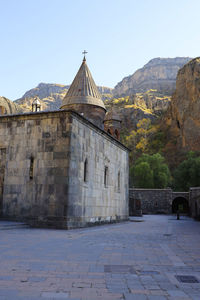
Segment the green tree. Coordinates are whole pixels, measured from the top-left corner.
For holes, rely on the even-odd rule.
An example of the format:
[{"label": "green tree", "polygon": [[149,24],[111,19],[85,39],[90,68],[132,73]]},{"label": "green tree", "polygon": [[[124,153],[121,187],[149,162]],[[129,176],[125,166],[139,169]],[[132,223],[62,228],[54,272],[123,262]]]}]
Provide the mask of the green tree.
[{"label": "green tree", "polygon": [[130,176],[132,176],[131,181],[135,187],[148,188],[165,188],[170,184],[170,180],[171,178],[169,169],[163,157],[158,153],[154,154],[155,155],[142,154],[142,156],[136,160],[135,164],[130,170]]},{"label": "green tree", "polygon": [[166,143],[166,134],[160,130],[159,126],[157,125],[154,126],[155,130],[155,131],[151,137],[148,142],[148,153],[151,154],[157,153],[162,151]]},{"label": "green tree", "polygon": [[135,166],[134,171],[135,185],[138,187],[149,188],[153,188],[153,171],[152,171],[150,166],[148,162],[141,162]]},{"label": "green tree", "polygon": [[174,186],[175,190],[180,191],[188,191],[190,187],[195,187],[200,186],[200,157],[198,153],[193,152],[189,152],[186,159],[178,166],[174,173]]}]

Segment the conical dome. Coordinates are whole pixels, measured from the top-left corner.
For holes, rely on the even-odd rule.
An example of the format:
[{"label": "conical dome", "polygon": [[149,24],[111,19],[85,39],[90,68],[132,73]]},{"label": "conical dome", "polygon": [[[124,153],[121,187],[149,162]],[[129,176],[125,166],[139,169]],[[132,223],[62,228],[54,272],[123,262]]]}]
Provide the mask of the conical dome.
[{"label": "conical dome", "polygon": [[62,104],[61,108],[67,108],[66,106],[70,105],[71,104],[88,104],[92,105],[99,106],[105,109],[105,107],[103,101],[101,100],[101,96],[99,92],[93,79],[89,69],[86,63],[86,59],[84,58],[79,70],[68,91],[66,95],[63,100],[63,104]]},{"label": "conical dome", "polygon": [[67,93],[63,100],[62,104],[61,109],[68,109],[73,110],[77,112],[93,123],[97,126],[103,129],[103,121],[105,116],[106,110],[100,94],[93,79],[86,62],[85,56],[78,72]]}]

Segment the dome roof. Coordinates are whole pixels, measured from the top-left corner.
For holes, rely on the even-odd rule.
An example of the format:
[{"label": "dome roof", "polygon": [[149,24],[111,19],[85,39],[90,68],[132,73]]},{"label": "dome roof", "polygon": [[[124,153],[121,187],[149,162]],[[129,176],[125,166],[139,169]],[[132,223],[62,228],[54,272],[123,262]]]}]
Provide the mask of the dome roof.
[{"label": "dome roof", "polygon": [[0,106],[5,108],[5,114],[9,114],[7,115],[21,113],[22,111],[21,107],[17,104],[17,102],[15,103],[8,99],[2,96],[0,96]]},{"label": "dome roof", "polygon": [[75,104],[88,104],[92,105],[99,106],[106,110],[103,102],[101,98],[101,95],[98,90],[87,65],[85,56],[78,72],[71,85],[66,95],[63,100],[63,102],[61,108],[68,105]]},{"label": "dome roof", "polygon": [[105,117],[104,122],[107,121],[113,120],[121,122],[121,120],[119,116],[115,111],[111,110],[112,111],[107,112]]}]

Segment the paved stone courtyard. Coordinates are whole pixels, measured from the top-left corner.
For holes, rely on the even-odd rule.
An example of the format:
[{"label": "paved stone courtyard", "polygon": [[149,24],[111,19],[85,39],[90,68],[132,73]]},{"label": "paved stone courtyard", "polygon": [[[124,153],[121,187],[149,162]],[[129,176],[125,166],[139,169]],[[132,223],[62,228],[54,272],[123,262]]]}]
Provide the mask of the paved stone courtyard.
[{"label": "paved stone courtyard", "polygon": [[61,230],[35,229],[27,228],[22,225],[3,221],[0,222],[0,300],[45,300],[49,299],[88,300],[100,299],[104,300],[133,299],[139,300],[147,299],[151,300],[174,299],[200,299],[200,261],[200,223],[189,218],[183,217],[178,222],[174,216],[155,215],[151,216],[146,215],[142,218],[132,218],[130,222],[90,228],[65,231]]}]

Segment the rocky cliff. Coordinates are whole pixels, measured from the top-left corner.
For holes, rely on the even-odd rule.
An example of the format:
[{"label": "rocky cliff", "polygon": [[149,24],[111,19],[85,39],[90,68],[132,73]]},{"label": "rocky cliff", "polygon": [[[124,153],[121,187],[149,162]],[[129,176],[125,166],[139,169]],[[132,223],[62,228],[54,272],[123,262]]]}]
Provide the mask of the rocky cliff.
[{"label": "rocky cliff", "polygon": [[178,71],[176,86],[176,90],[172,97],[172,100],[166,115],[164,119],[164,123],[163,125],[166,129],[168,133],[168,137],[169,141],[166,150],[172,149],[179,154],[183,152],[191,150],[196,151],[200,151],[200,57],[194,59],[189,62],[182,68]]},{"label": "rocky cliff", "polygon": [[37,96],[41,99],[45,98],[54,94],[62,93],[62,92],[66,93],[69,87],[69,85],[54,84],[46,83],[39,83],[38,86],[26,92],[20,99],[23,98],[30,98],[36,96]]},{"label": "rocky cliff", "polygon": [[130,102],[131,100],[133,104],[145,110],[150,110],[151,112],[152,113],[156,115],[160,115],[166,111],[167,110],[171,100],[171,96],[161,94],[156,90],[152,90],[152,89],[142,93],[137,93],[131,96],[130,97]]},{"label": "rocky cliff", "polygon": [[186,57],[178,57],[174,58],[155,58],[151,60],[142,68],[136,71],[134,74],[124,78],[123,80],[116,85],[113,91],[113,95],[129,95],[134,94],[140,92],[145,92],[150,89],[155,89],[159,92],[165,94],[170,95],[174,92],[176,83],[176,78],[178,70],[192,58]]},{"label": "rocky cliff", "polygon": [[159,93],[155,90],[150,90],[144,93],[137,93],[134,95],[118,98],[114,98],[110,100],[105,100],[105,104],[108,111],[113,109],[117,112],[120,117],[122,121],[122,127],[126,128],[129,132],[132,130],[137,128],[137,124],[141,119],[146,118],[150,119],[153,122],[157,120],[168,108],[171,101],[171,96],[164,95]]}]

